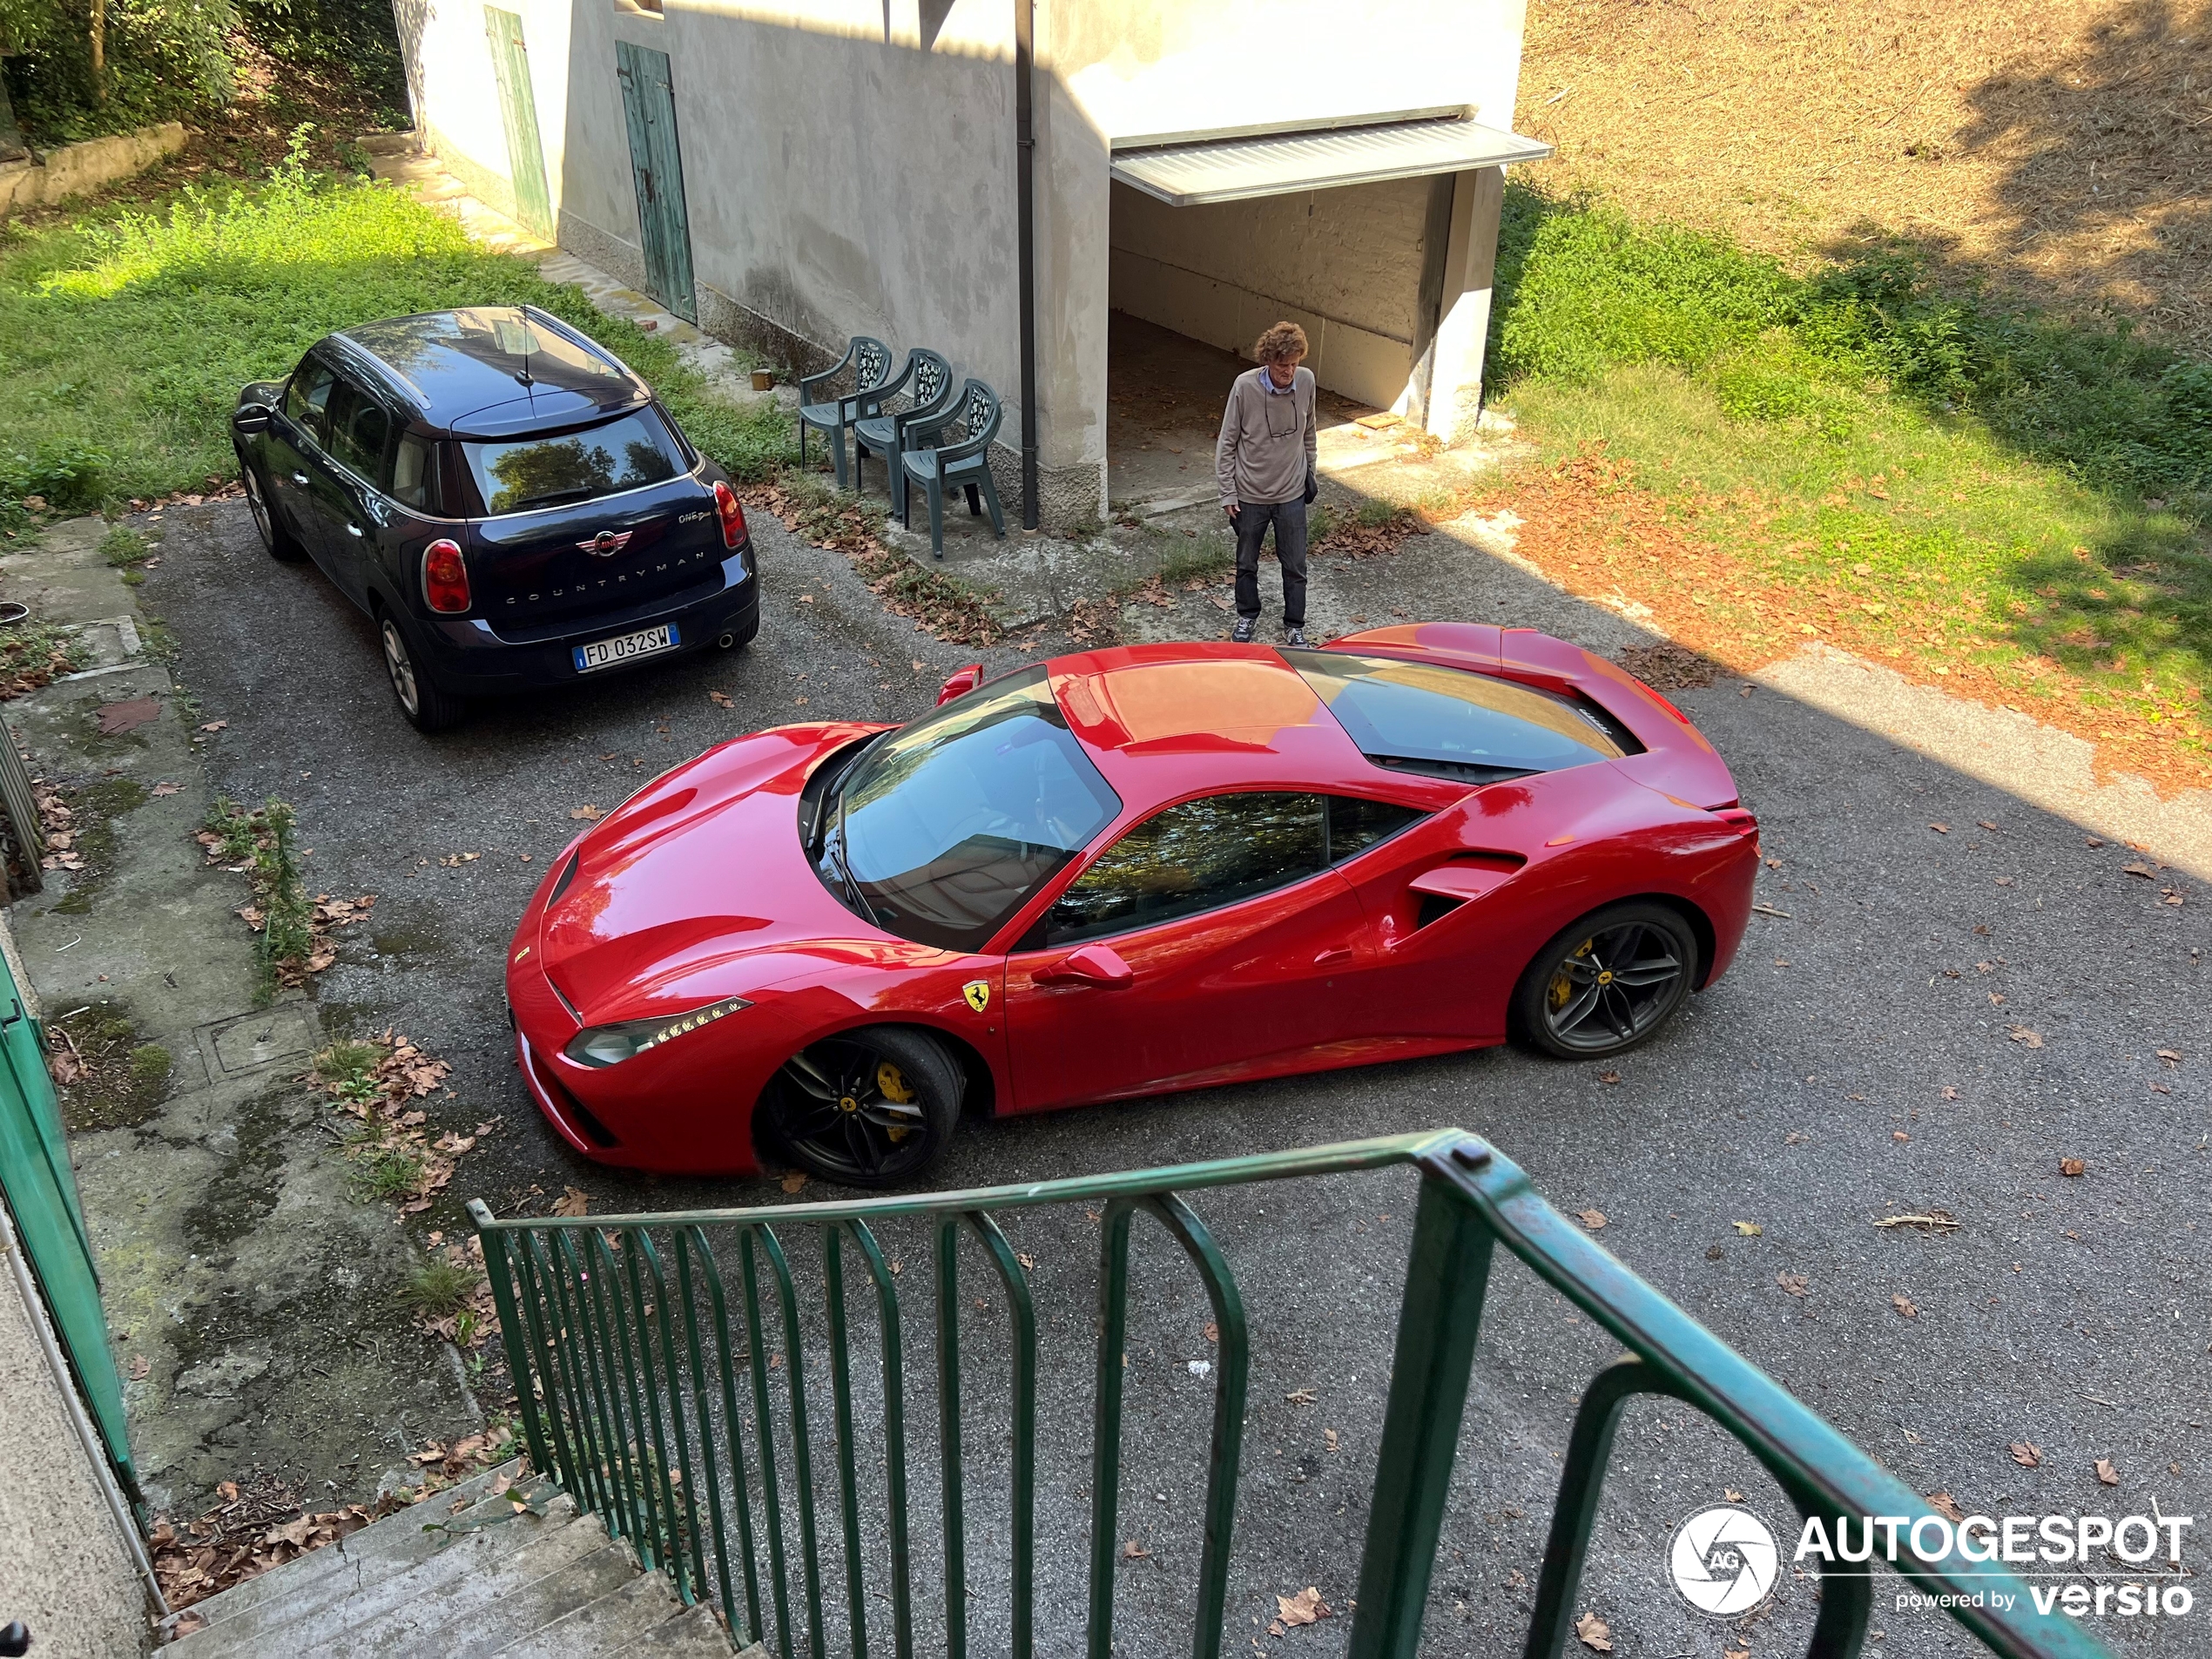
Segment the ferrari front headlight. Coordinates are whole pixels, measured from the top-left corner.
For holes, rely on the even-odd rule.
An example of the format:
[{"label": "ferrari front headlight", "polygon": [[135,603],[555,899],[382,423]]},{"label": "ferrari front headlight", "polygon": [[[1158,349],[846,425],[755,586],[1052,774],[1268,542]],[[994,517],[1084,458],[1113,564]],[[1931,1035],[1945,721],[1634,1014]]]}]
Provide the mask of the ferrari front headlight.
[{"label": "ferrari front headlight", "polygon": [[752,1005],[745,999],[732,996],[677,1016],[615,1023],[583,1029],[564,1046],[566,1058],[597,1069],[617,1064]]}]

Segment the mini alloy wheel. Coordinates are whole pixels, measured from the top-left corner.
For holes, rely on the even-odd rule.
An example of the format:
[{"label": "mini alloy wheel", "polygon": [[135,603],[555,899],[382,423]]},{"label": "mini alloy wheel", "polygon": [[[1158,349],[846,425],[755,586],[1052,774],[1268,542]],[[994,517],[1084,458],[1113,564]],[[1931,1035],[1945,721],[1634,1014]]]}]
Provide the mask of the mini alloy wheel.
[{"label": "mini alloy wheel", "polygon": [[419,671],[407,637],[394,617],[386,612],[379,619],[382,652],[390,683],[402,714],[416,729],[428,732],[447,728],[461,719],[464,708],[460,700],[446,694]]},{"label": "mini alloy wheel", "polygon": [[963,1078],[940,1043],[917,1030],[881,1027],[849,1033],[815,1043],[788,1060],[771,1084],[770,1116],[774,1136],[792,1162],[810,1173],[851,1186],[887,1187],[910,1179],[934,1160],[949,1140],[957,1116]]},{"label": "mini alloy wheel", "polygon": [[304,556],[304,550],[277,519],[267,500],[256,469],[240,455],[240,473],[248,508],[265,550],[273,556],[286,563],[297,562]]},{"label": "mini alloy wheel", "polygon": [[1615,1055],[1648,1039],[1679,1011],[1694,985],[1698,964],[1697,943],[1682,916],[1665,906],[1639,903],[1615,906],[1587,917],[1554,940],[1532,962],[1515,994],[1515,1024],[1533,1044],[1559,1057],[1588,1058]]}]

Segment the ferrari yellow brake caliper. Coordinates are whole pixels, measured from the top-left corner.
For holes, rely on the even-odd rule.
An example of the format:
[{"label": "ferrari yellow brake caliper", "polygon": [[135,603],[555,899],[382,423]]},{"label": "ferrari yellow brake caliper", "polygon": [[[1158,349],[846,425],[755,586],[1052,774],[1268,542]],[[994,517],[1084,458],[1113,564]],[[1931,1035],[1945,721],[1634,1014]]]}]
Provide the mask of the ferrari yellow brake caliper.
[{"label": "ferrari yellow brake caliper", "polygon": [[[1562,967],[1547,990],[1551,1008],[1554,1012],[1564,1008],[1571,998],[1573,991],[1572,981]],[[1591,951],[1595,938],[1585,941],[1572,954],[1570,960],[1585,956]]]},{"label": "ferrari yellow brake caliper", "polygon": [[[902,1105],[911,1103],[914,1097],[914,1090],[907,1082],[899,1069],[889,1062],[880,1062],[877,1076],[878,1086],[886,1100],[894,1104]],[[901,1140],[909,1131],[906,1127],[895,1125],[887,1128],[887,1137],[894,1143]]]}]

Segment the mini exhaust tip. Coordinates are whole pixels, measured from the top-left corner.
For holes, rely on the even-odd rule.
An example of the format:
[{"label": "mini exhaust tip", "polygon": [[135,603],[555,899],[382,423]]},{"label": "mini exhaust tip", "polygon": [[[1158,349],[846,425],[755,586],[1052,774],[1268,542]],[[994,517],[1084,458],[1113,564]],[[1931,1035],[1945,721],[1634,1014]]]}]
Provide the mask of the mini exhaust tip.
[{"label": "mini exhaust tip", "polygon": [[725,631],[718,637],[717,643],[718,649],[728,650],[733,648],[736,643],[736,636],[734,631]]}]

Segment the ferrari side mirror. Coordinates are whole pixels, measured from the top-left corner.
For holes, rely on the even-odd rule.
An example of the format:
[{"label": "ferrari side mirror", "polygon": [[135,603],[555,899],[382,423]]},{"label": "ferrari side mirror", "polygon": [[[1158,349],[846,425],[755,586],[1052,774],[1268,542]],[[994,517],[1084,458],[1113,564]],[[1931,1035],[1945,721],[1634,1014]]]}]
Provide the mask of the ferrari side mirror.
[{"label": "ferrari side mirror", "polygon": [[936,700],[937,705],[941,706],[975,689],[983,678],[982,664],[970,664],[959,669],[943,682]]}]

